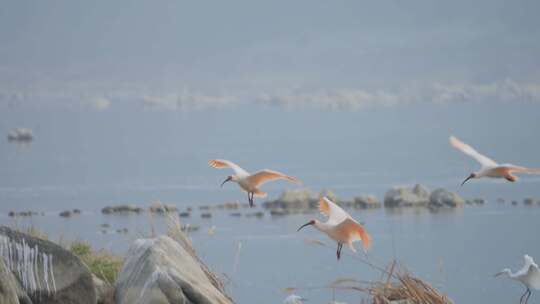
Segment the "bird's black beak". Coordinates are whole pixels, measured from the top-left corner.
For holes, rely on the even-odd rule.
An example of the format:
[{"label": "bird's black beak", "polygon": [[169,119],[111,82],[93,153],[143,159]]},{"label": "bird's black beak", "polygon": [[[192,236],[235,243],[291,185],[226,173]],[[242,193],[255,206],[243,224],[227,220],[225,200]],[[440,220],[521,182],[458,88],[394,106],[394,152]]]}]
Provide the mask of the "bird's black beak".
[{"label": "bird's black beak", "polygon": [[232,177],[230,176],[228,177],[227,178],[227,179],[222,182],[221,187],[223,187],[223,185],[227,182],[231,181],[232,179]]},{"label": "bird's black beak", "polygon": [[299,227],[297,231],[299,231],[303,228],[310,225],[312,225],[315,223],[312,221],[309,222]]},{"label": "bird's black beak", "polygon": [[470,179],[474,177],[475,176],[471,174],[472,175],[470,175],[461,183],[461,187],[462,186]]}]

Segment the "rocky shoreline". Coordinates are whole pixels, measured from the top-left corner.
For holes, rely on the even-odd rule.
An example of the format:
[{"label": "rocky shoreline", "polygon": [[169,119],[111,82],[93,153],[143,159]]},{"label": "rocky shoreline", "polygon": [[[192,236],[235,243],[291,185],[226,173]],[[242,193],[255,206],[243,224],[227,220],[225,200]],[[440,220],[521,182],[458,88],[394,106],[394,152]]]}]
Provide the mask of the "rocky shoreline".
[{"label": "rocky shoreline", "polygon": [[[430,191],[427,187],[417,184],[411,188],[400,186],[393,187],[385,193],[382,202],[376,195],[361,195],[348,199],[338,198],[331,190],[324,190],[318,193],[308,189],[302,189],[285,191],[276,199],[263,202],[260,206],[264,211],[250,208],[247,203],[231,202],[214,205],[201,205],[196,208],[186,207],[181,210],[174,204],[157,201],[151,202],[147,208],[131,203],[106,206],[99,211],[105,215],[118,215],[129,216],[147,213],[158,215],[164,215],[175,213],[181,218],[190,218],[197,215],[202,219],[211,219],[214,212],[227,212],[232,217],[248,217],[263,218],[267,213],[271,216],[282,216],[301,213],[311,213],[317,211],[318,199],[323,196],[327,196],[342,207],[348,209],[360,209],[358,210],[384,208],[392,210],[398,208],[424,208],[431,211],[443,209],[461,208],[467,205],[484,205],[487,201],[482,198],[474,198],[464,199],[456,193],[440,188]],[[22,210],[24,211],[11,211],[6,214],[10,217],[22,217],[45,216],[45,212],[41,211]],[[58,212],[59,217],[69,218],[84,213],[79,209],[71,209]],[[540,206],[540,199],[528,197],[522,200],[522,204],[526,206]],[[509,203],[515,206],[519,204],[519,200],[507,200],[499,198],[495,201],[499,204]],[[196,226],[189,229],[197,230]]]},{"label": "rocky shoreline", "polygon": [[228,304],[233,302],[226,294],[222,285],[197,256],[188,238],[178,229],[169,234],[148,238],[140,238],[135,240],[124,258],[119,272],[114,282],[104,282],[73,252],[54,243],[4,226],[0,226],[0,304],[25,304],[29,303],[60,304],[78,303],[99,304],[149,303],[158,304],[186,303],[197,304]]}]

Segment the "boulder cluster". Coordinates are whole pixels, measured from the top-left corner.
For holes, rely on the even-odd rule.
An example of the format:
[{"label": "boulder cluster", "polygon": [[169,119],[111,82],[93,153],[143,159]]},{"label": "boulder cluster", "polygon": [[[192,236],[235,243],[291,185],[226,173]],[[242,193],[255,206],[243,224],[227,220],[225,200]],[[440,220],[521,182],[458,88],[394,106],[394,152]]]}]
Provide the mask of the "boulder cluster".
[{"label": "boulder cluster", "polygon": [[165,235],[154,238],[138,239],[134,241],[125,258],[115,283],[109,284],[94,276],[80,259],[69,251],[54,243],[0,225],[0,304],[25,304],[32,303],[55,304],[68,304],[72,303],[83,304],[122,304],[126,303],[159,304],[183,303],[188,304],[229,304],[233,301],[225,294],[223,287],[218,281],[197,257],[189,241],[178,232],[179,237],[174,238]]}]

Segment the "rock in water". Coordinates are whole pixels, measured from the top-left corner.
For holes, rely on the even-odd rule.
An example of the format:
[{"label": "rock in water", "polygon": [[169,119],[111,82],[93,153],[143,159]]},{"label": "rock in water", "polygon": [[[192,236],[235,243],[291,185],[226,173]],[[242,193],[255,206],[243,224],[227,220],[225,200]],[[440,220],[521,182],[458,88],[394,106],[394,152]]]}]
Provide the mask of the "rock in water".
[{"label": "rock in water", "polygon": [[161,236],[153,239],[138,239],[131,247],[126,257],[121,271],[117,279],[115,291],[115,300],[117,304],[128,304],[133,303],[146,304],[232,304],[232,301],[213,285],[210,279],[205,273],[201,264],[194,256],[191,249],[187,243],[183,245],[167,236]]},{"label": "rock in water", "polygon": [[424,187],[420,185],[416,185],[412,190],[404,187],[399,187],[391,189],[387,191],[384,197],[384,203],[385,207],[411,207],[426,206],[429,202],[429,191]]},{"label": "rock in water", "polygon": [[[15,303],[66,304],[96,304],[96,296],[91,274],[78,258],[63,248],[51,242],[33,237],[1,225],[0,230],[0,258],[7,267],[16,278],[25,294],[31,301],[24,301],[24,297],[19,297],[20,301]],[[0,279],[4,285],[4,275]]]},{"label": "rock in water", "polygon": [[458,195],[456,193],[450,192],[444,189],[440,188],[433,191],[430,196],[430,207],[460,207],[464,205],[465,201]]},{"label": "rock in water", "polygon": [[283,192],[280,197],[273,201],[268,201],[263,204],[264,207],[268,209],[273,209],[278,208],[288,210],[307,210],[317,208],[318,198],[311,190],[307,189],[297,189]]},{"label": "rock in water", "polygon": [[354,198],[353,201],[353,206],[356,208],[366,209],[375,208],[379,208],[381,207],[381,203],[379,201],[376,196],[370,195],[366,195],[368,196],[359,196]]}]

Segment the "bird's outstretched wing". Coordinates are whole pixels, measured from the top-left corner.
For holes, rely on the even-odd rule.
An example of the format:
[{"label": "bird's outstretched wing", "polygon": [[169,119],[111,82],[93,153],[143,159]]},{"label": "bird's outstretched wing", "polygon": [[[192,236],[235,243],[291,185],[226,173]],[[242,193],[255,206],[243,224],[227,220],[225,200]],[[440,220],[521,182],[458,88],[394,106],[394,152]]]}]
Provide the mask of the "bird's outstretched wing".
[{"label": "bird's outstretched wing", "polygon": [[257,172],[251,175],[247,178],[248,182],[252,183],[255,187],[257,187],[269,181],[280,179],[286,180],[288,181],[297,184],[301,184],[300,180],[297,179],[279,172],[267,169],[265,169]]},{"label": "bird's outstretched wing", "polygon": [[511,173],[516,173],[535,174],[540,174],[540,169],[523,167],[510,164],[505,164],[501,165],[501,167],[506,169],[507,170]]},{"label": "bird's outstretched wing", "polygon": [[328,224],[336,225],[344,221],[349,218],[351,218],[349,214],[336,204],[332,202],[332,201],[325,197],[321,197],[319,201],[319,211],[324,215],[328,216]]},{"label": "bird's outstretched wing", "polygon": [[232,162],[227,160],[217,159],[213,159],[215,160],[209,160],[208,162],[212,167],[221,169],[222,168],[231,168],[235,173],[237,175],[240,177],[244,177],[249,176],[249,173],[243,169],[239,166]]},{"label": "bird's outstretched wing", "polygon": [[488,167],[497,166],[498,164],[493,160],[481,154],[473,148],[470,146],[464,143],[457,138],[453,136],[450,136],[449,141],[452,146],[467,155],[473,158],[477,161],[483,166],[481,167]]},{"label": "bird's outstretched wing", "polygon": [[526,273],[529,278],[529,283],[532,288],[536,289],[540,289],[540,271],[537,264],[534,262],[533,258],[528,255],[524,255],[525,264],[524,268],[528,269]]},{"label": "bird's outstretched wing", "polygon": [[336,232],[341,235],[347,239],[351,240],[350,247],[354,252],[356,252],[355,248],[352,246],[352,242],[357,241],[361,241],[365,251],[370,247],[371,238],[363,226],[355,221],[351,218],[348,218],[336,226]]}]

